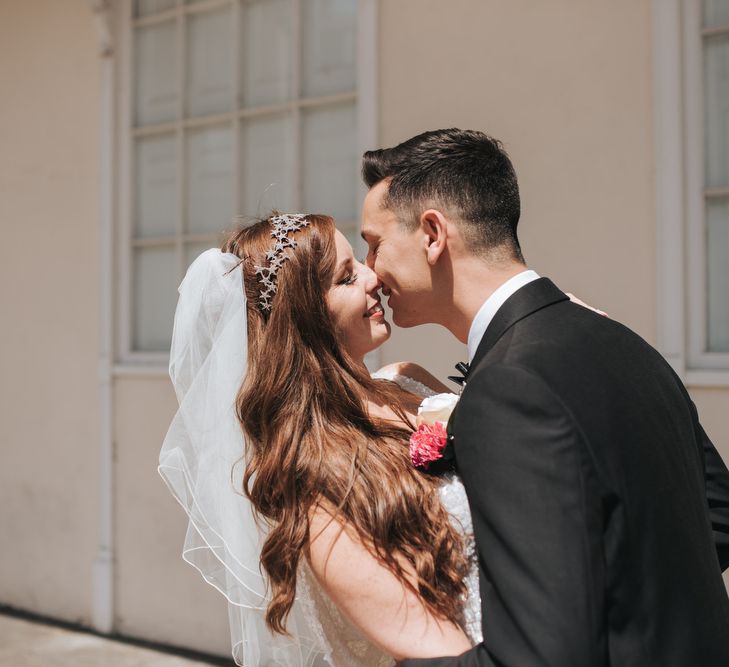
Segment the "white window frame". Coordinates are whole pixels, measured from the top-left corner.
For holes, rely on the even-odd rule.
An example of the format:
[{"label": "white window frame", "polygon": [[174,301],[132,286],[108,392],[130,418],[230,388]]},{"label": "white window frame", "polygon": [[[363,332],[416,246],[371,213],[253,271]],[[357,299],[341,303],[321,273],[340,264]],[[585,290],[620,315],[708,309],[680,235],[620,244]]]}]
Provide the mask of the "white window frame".
[{"label": "white window frame", "polygon": [[[132,148],[134,138],[148,132],[146,128],[132,130],[132,43],[134,26],[151,24],[174,18],[181,23],[183,13],[192,14],[231,5],[231,0],[205,0],[188,5],[182,1],[174,8],[149,17],[132,19],[132,0],[119,0],[113,5],[116,49],[114,55],[115,103],[115,161],[117,168],[114,225],[115,262],[117,283],[115,293],[109,296],[116,305],[115,375],[166,375],[170,352],[149,352],[132,350],[132,246],[154,246],[156,239],[133,240],[132,209]],[[307,99],[300,97],[288,102],[259,109],[245,109],[203,118],[171,122],[164,125],[177,134],[178,158],[183,155],[183,128],[212,125],[232,119],[236,144],[233,178],[235,196],[234,211],[239,214],[240,125],[242,119],[279,110],[294,113],[294,150],[299,151],[299,115],[303,109],[354,101],[357,119],[357,154],[377,146],[377,100],[376,95],[377,47],[377,0],[357,0],[356,51],[356,88],[354,92]],[[215,235],[184,234],[182,227],[183,216],[178,216],[175,244],[178,264],[184,263],[184,243],[200,241],[218,244]],[[234,46],[239,50],[241,42],[238,36],[240,27],[238,3],[233,1],[235,33]],[[182,173],[178,173],[178,203],[185,206],[185,181]],[[235,57],[234,85],[239,85],[240,57]],[[296,193],[301,193],[300,181],[301,169],[294,174]],[[291,29],[296,41],[301,37],[301,26],[294,24]],[[303,0],[292,0],[295,16],[300,16],[299,5]],[[184,103],[184,87],[180,86],[180,104]],[[185,40],[184,31],[178,28],[178,39]],[[357,220],[346,220],[343,225],[357,225]],[[358,191],[362,197],[366,189],[360,182]],[[300,53],[300,44],[294,43],[294,53]],[[178,160],[178,170],[183,168],[183,160]],[[299,89],[298,81],[294,80],[294,91]],[[161,129],[161,124],[153,126],[155,130]],[[184,44],[180,44],[180,52],[184,52]],[[364,251],[361,245],[356,251]],[[300,163],[298,152],[295,159]]]},{"label": "white window frame", "polygon": [[701,0],[653,0],[654,38],[654,99],[656,187],[657,327],[658,348],[688,386],[729,386],[729,353],[706,352],[707,328],[706,241],[705,198],[726,193],[705,189],[704,182],[703,58]]}]

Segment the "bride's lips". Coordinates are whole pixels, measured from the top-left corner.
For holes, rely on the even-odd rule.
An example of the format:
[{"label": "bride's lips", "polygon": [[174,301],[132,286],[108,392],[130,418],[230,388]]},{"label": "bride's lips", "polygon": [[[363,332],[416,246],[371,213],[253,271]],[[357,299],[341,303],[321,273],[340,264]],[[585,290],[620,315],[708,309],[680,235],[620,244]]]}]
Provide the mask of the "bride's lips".
[{"label": "bride's lips", "polygon": [[380,302],[378,300],[362,317],[372,319],[380,318],[384,317],[384,310]]}]

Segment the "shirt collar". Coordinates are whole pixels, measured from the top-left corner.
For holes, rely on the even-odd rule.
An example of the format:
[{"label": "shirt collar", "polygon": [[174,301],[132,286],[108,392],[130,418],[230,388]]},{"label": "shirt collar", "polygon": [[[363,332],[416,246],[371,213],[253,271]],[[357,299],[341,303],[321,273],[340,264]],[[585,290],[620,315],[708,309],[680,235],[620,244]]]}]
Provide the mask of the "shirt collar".
[{"label": "shirt collar", "polygon": [[469,332],[467,341],[468,363],[473,360],[479,344],[494,316],[506,300],[518,290],[525,285],[541,277],[535,271],[528,269],[512,277],[495,290],[480,308],[473,320]]}]

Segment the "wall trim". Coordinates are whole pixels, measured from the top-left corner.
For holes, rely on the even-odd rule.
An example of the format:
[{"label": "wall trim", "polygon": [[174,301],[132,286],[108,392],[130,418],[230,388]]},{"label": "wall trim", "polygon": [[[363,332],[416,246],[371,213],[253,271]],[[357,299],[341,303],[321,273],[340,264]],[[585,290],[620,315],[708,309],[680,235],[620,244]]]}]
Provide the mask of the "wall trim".
[{"label": "wall trim", "polygon": [[100,65],[99,170],[99,239],[98,244],[99,272],[99,312],[98,405],[99,415],[97,548],[92,572],[92,626],[99,633],[110,634],[114,627],[114,575],[113,510],[113,388],[112,383],[114,311],[113,267],[114,155],[115,132],[114,127],[114,57],[112,33],[113,21],[113,9],[111,0],[91,1],[91,8],[97,25]]},{"label": "wall trim", "polygon": [[681,378],[686,380],[686,288],[684,151],[683,145],[684,111],[682,41],[682,13],[681,0],[652,0],[653,21],[654,137],[656,228],[656,295],[657,347]]},{"label": "wall trim", "polygon": [[113,376],[121,378],[128,377],[138,378],[169,379],[169,371],[168,366],[156,364],[133,364],[126,363],[122,364],[115,364],[112,369]]},{"label": "wall trim", "polygon": [[687,370],[685,380],[686,385],[689,389],[696,388],[722,388],[726,389],[729,385],[729,371],[725,370]]},{"label": "wall trim", "polygon": [[[358,134],[357,141],[358,155],[360,156],[367,150],[371,150],[379,146],[378,127],[378,52],[378,0],[359,0],[357,10],[357,122]],[[364,362],[372,372],[381,366],[382,354],[381,347],[367,354]],[[359,236],[355,251],[358,257],[366,255],[366,246]],[[360,197],[364,198],[368,190],[360,178],[359,189]]]}]

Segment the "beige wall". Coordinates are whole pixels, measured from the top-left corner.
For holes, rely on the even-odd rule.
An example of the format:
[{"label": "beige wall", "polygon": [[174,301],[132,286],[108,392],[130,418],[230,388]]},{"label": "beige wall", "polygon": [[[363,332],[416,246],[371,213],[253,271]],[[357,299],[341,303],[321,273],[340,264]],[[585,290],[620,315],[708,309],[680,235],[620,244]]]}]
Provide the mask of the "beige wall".
[{"label": "beige wall", "polygon": [[[0,67],[0,211],[4,239],[0,246],[0,292],[3,309],[0,355],[0,434],[3,455],[0,467],[0,520],[4,545],[0,559],[0,603],[87,625],[92,623],[92,567],[97,545],[99,416],[97,396],[98,321],[98,234],[100,73],[96,32],[88,0],[49,0],[0,1],[0,42],[4,48]],[[166,376],[115,380],[114,387],[115,450],[114,531],[116,554],[114,617],[116,630],[127,635],[229,655],[228,623],[225,602],[180,556],[187,520],[156,472],[159,447],[174,410],[174,396]]]},{"label": "beige wall", "polygon": [[3,544],[0,559],[0,602],[70,620],[90,622],[91,570],[96,538],[98,406],[96,396],[98,291],[97,230],[97,136],[99,105],[98,67],[93,23],[87,0],[26,0],[14,2],[0,2],[0,147],[0,221],[3,227],[0,248],[0,300],[2,304],[2,344],[0,348],[0,446],[0,524]]},{"label": "beige wall", "polygon": [[[655,340],[654,218],[653,185],[651,27],[650,1],[622,0],[607,3],[555,0],[545,3],[522,0],[503,2],[460,0],[396,0],[380,3],[379,73],[380,143],[389,146],[425,129],[456,126],[482,130],[503,141],[518,171],[522,195],[521,239],[527,261],[535,270],[554,279],[560,286],[607,311],[651,341]],[[437,345],[413,332],[397,331],[384,352],[384,361],[415,357],[444,375],[463,354],[461,345],[450,345],[446,335],[437,335]]]},{"label": "beige wall", "polygon": [[117,581],[115,612],[118,632],[128,635],[228,655],[230,646],[225,599],[201,578],[198,572],[181,559],[181,549],[187,527],[187,517],[156,471],[161,445],[177,405],[168,377],[148,378],[118,378],[114,385],[115,438],[117,449],[115,484]]}]

